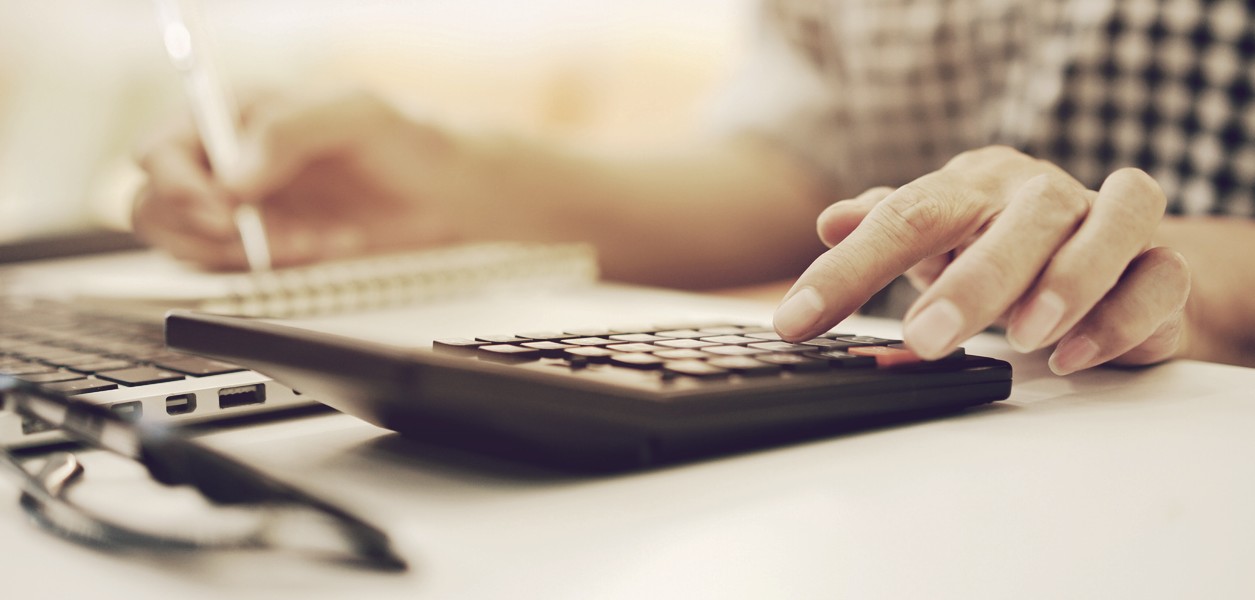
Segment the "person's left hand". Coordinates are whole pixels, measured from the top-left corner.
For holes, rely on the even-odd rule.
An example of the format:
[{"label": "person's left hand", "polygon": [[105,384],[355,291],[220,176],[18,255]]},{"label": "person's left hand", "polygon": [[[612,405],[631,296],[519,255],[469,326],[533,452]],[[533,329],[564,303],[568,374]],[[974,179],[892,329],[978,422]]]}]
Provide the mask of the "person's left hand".
[{"label": "person's left hand", "polygon": [[831,247],[804,272],[777,309],[774,326],[785,340],[798,341],[818,335],[845,318],[898,275],[905,273],[923,294],[905,315],[903,336],[908,347],[923,358],[939,358],[954,350],[962,341],[995,323],[1006,323],[1008,340],[1016,350],[1026,352],[1056,344],[1049,366],[1061,375],[1109,362],[1146,365],[1174,357],[1182,346],[1185,329],[1184,309],[1190,288],[1190,270],[1179,253],[1153,244],[1167,202],[1158,184],[1141,170],[1125,169],[1111,174],[1097,192],[1089,190],[1058,167],[1006,147],[990,147],[961,154],[942,168],[898,189],[874,188],[853,199],[832,204],[817,220],[820,238]]}]

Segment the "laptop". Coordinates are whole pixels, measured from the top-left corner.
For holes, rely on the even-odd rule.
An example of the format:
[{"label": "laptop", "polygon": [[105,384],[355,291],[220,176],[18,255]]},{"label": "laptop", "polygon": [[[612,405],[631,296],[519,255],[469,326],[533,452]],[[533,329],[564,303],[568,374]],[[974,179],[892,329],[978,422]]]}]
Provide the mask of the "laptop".
[{"label": "laptop", "polygon": [[[144,251],[129,234],[86,227],[50,235],[13,236],[0,245],[0,371],[68,393],[94,404],[105,406],[127,419],[201,424],[316,405],[313,401],[255,371],[232,363],[167,350],[161,312],[138,313],[100,308],[77,302],[52,286],[30,283],[32,273],[53,274],[66,280],[109,264],[109,256]],[[32,448],[66,441],[59,431],[48,431],[4,408],[0,397],[0,445],[11,448]]]}]

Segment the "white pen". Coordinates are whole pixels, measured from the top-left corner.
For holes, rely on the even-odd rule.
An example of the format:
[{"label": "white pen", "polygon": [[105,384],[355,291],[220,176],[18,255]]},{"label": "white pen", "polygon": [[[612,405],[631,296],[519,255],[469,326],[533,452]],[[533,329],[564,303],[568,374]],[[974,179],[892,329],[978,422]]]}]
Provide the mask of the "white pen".
[{"label": "white pen", "polygon": [[[205,45],[205,37],[198,21],[199,13],[190,5],[191,0],[155,0],[166,52],[171,62],[181,74],[194,119],[211,166],[217,176],[221,177],[237,168],[240,154],[235,106],[225,88],[220,82]],[[268,271],[271,267],[271,258],[265,230],[260,211],[256,205],[248,202],[238,205],[233,216],[250,269],[254,271]]]}]

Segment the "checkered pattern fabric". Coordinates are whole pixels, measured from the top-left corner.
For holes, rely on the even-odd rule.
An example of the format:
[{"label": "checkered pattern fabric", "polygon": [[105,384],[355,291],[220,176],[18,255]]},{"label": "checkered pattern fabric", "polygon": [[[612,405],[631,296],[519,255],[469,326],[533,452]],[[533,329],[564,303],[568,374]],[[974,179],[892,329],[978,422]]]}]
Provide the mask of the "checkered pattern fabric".
[{"label": "checkered pattern fabric", "polygon": [[1255,216],[1255,4],[1248,0],[764,0],[761,43],[726,100],[723,122],[776,138],[832,176],[843,195],[877,185],[898,185],[936,168],[961,151],[991,144],[1008,144],[1062,166],[1088,186],[1096,188],[1107,174],[1125,165],[1143,168],[1158,180],[1170,198],[1170,213]]}]

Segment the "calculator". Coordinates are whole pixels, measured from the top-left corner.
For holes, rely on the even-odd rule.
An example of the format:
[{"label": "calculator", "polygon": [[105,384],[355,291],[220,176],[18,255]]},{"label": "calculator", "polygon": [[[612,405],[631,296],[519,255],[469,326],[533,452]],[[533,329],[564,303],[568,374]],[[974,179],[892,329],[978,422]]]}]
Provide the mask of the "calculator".
[{"label": "calculator", "polygon": [[801,343],[784,342],[770,327],[741,323],[679,323],[613,328],[502,332],[468,332],[467,336],[436,339],[429,348],[404,348],[289,326],[278,322],[176,311],[167,317],[167,343],[174,348],[238,362],[265,373],[334,408],[406,436],[516,459],[587,471],[636,469],[773,446],[948,414],[1009,397],[1013,372],[1007,362],[957,351],[938,360],[922,361],[899,341],[837,330]]}]

